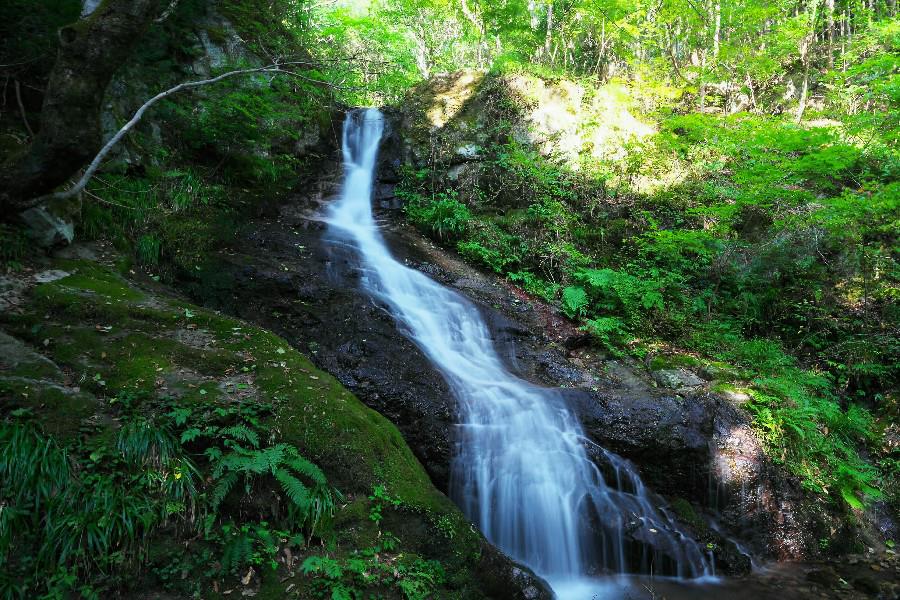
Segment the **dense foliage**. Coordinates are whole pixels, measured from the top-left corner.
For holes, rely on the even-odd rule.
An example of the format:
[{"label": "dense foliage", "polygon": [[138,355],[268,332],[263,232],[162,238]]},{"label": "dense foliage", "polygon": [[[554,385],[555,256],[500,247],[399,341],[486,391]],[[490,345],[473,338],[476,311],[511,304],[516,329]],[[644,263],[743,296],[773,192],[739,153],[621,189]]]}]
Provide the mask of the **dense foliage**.
[{"label": "dense foliage", "polygon": [[[547,31],[548,2],[542,19],[531,19],[531,39],[501,27],[499,35],[513,55],[494,56],[493,73],[481,82],[458,118],[470,128],[474,109],[486,114],[476,160],[450,173],[451,140],[428,168],[407,170],[401,189],[409,219],[465,257],[505,276],[532,294],[555,303],[613,355],[645,357],[656,368],[684,365],[707,371],[721,389],[742,397],[773,457],[801,476],[806,486],[855,508],[886,493],[896,501],[896,389],[900,349],[897,343],[898,306],[897,216],[900,197],[897,137],[900,30],[890,7],[812,3],[799,7],[705,4],[680,7],[674,2],[652,9],[613,13],[601,3],[552,5],[560,20]],[[571,98],[548,110],[573,114],[579,125],[550,134],[540,128],[546,104]],[[611,37],[599,62],[585,43],[592,23],[603,21]],[[543,148],[523,140],[523,130],[534,139],[551,139]],[[412,94],[436,94],[426,86]]]},{"label": "dense foliage", "polygon": [[[152,533],[164,527],[169,535],[193,534],[204,539],[206,557],[218,560],[217,566],[205,573],[205,577],[223,577],[249,566],[272,563],[283,542],[302,545],[322,521],[333,514],[336,492],[329,487],[320,469],[299,455],[295,447],[282,443],[261,448],[262,420],[272,408],[255,405],[208,409],[174,403],[155,407],[151,401],[123,393],[114,400],[123,423],[112,437],[104,427],[84,431],[76,441],[65,445],[45,435],[28,420],[28,411],[18,411],[14,420],[0,424],[0,475],[6,504],[0,516],[0,553],[6,566],[0,584],[4,598],[26,597],[39,593],[56,598],[76,590],[84,597],[94,597],[118,583],[107,575],[147,562]],[[284,505],[253,506],[252,496],[277,480]]]}]

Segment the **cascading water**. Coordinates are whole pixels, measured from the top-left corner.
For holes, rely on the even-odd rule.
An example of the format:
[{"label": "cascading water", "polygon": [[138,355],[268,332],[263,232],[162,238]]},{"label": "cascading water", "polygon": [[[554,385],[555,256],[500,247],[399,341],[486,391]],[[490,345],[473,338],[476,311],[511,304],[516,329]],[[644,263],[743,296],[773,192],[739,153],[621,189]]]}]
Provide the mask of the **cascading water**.
[{"label": "cascading water", "polygon": [[[354,245],[361,258],[361,279],[367,292],[386,305],[405,334],[416,343],[447,379],[459,403],[458,448],[452,469],[451,496],[490,541],[549,581],[559,597],[588,600],[593,593],[573,590],[587,577],[607,573],[651,572],[689,578],[712,575],[711,565],[697,543],[681,533],[655,496],[648,493],[634,468],[621,457],[590,444],[558,392],[533,385],[512,375],[503,364],[493,346],[489,332],[476,307],[465,298],[393,259],[381,235],[371,209],[373,179],[384,123],[380,111],[369,109],[348,114],[343,130],[344,184],[340,198],[329,208],[330,236]],[[603,469],[587,457],[587,446]]]}]

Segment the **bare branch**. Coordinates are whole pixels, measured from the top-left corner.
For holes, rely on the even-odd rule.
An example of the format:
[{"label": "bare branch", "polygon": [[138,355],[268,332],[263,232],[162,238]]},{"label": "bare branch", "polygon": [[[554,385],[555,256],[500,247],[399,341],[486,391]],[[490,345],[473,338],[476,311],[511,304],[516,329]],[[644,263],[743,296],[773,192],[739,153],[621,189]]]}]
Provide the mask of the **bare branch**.
[{"label": "bare branch", "polygon": [[172,0],[165,10],[161,13],[159,17],[154,20],[154,23],[159,23],[163,22],[168,19],[178,6],[179,0]]},{"label": "bare branch", "polygon": [[21,93],[21,87],[19,82],[16,78],[14,81],[14,88],[17,102],[20,114],[25,127],[30,137],[34,138],[34,132],[29,123],[22,98]]},{"label": "bare branch", "polygon": [[263,73],[284,74],[299,78],[309,82],[332,87],[338,87],[331,83],[307,77],[297,72],[284,69],[285,66],[308,66],[309,63],[295,61],[283,63],[274,62],[266,66],[230,71],[208,79],[181,83],[152,97],[141,106],[127,123],[104,145],[91,162],[79,180],[69,189],[38,197],[25,204],[24,208],[31,207],[48,201],[71,198],[81,193],[112,149],[138,122],[152,105],[163,99],[184,90],[216,83],[225,79],[241,75]]}]

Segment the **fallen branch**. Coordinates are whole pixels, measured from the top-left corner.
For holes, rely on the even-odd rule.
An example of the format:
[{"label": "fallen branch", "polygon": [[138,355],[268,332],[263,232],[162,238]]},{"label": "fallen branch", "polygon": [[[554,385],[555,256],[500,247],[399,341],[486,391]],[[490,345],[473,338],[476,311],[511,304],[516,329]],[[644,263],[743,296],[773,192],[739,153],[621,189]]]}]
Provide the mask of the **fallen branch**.
[{"label": "fallen branch", "polygon": [[170,17],[178,6],[179,0],[172,0],[166,9],[162,12],[160,16],[154,20],[154,23],[161,23]]},{"label": "fallen branch", "polygon": [[29,123],[22,98],[21,93],[21,87],[19,82],[16,78],[14,81],[14,88],[17,102],[20,114],[25,127],[30,137],[34,138],[34,132]]},{"label": "fallen branch", "polygon": [[141,106],[127,123],[104,145],[91,162],[79,180],[71,188],[35,198],[25,204],[23,208],[29,208],[48,201],[72,198],[84,191],[87,184],[99,168],[104,159],[116,145],[139,121],[150,107],[162,99],[184,90],[216,83],[225,79],[240,75],[263,73],[284,74],[299,78],[314,83],[334,87],[333,84],[307,77],[295,71],[287,70],[283,67],[309,64],[297,61],[288,63],[273,63],[268,66],[230,71],[209,79],[181,83],[152,97]]}]

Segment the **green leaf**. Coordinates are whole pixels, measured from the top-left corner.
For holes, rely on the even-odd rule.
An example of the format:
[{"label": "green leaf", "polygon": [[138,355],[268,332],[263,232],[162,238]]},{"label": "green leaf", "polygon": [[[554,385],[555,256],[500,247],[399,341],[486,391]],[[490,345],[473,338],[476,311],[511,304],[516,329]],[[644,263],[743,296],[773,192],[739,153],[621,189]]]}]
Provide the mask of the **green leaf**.
[{"label": "green leaf", "polygon": [[202,435],[202,431],[197,428],[191,428],[186,430],[182,433],[180,437],[180,441],[182,444],[191,442],[196,439]]}]

